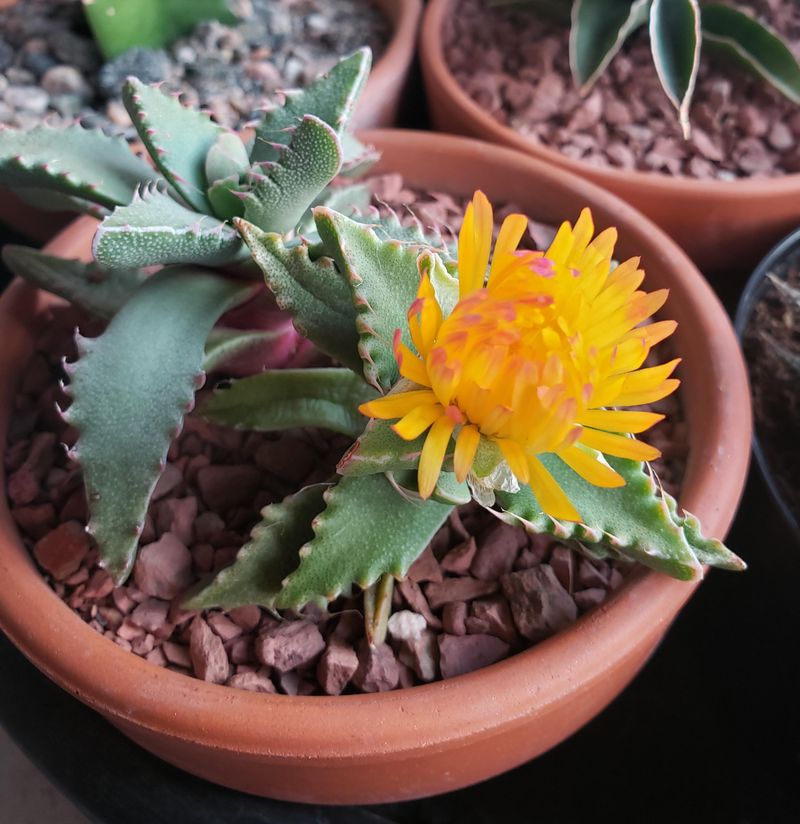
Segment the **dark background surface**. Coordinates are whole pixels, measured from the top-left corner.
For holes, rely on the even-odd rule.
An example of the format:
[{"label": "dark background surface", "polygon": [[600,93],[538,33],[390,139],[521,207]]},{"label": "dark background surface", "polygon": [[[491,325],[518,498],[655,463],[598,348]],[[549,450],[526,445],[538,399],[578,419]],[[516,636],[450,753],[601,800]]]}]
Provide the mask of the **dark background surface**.
[{"label": "dark background surface", "polygon": [[[800,711],[796,662],[800,624],[795,572],[800,551],[754,468],[728,543],[751,564],[745,575],[713,572],[675,622],[663,644],[635,681],[608,709],[575,736],[539,759],[481,785],[428,800],[368,808],[320,808],[257,799],[212,785],[162,763],[127,740],[104,720],[49,682],[0,634],[0,722],[40,769],[93,820],[107,824],[370,824],[487,824],[497,822],[556,824],[590,821],[666,823],[795,824],[800,821]],[[403,122],[416,128],[425,124],[419,79],[411,85]],[[747,272],[714,283],[732,312]],[[0,227],[1,243],[20,241]],[[7,275],[0,269],[0,290]]]}]

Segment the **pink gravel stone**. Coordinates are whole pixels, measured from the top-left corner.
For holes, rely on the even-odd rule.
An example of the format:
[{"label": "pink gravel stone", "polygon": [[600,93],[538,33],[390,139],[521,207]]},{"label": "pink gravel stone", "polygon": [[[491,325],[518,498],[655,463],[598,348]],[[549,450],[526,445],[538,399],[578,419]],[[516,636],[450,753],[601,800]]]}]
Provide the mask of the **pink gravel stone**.
[{"label": "pink gravel stone", "polygon": [[570,593],[574,591],[576,582],[577,566],[576,556],[574,551],[564,546],[558,546],[553,549],[549,563],[562,586]]},{"label": "pink gravel stone", "polygon": [[255,643],[256,658],[264,664],[275,668],[280,672],[286,672],[312,662],[325,648],[325,642],[316,625],[309,621],[295,621],[282,623],[260,634]]},{"label": "pink gravel stone", "polygon": [[316,669],[316,675],[320,685],[325,693],[329,695],[339,695],[350,681],[357,669],[359,664],[358,656],[353,649],[334,636],[320,659]]},{"label": "pink gravel stone", "polygon": [[116,634],[119,638],[129,642],[145,634],[145,630],[132,622],[131,617],[126,617],[116,631]]},{"label": "pink gravel stone", "polygon": [[580,558],[578,565],[578,584],[580,589],[597,588],[603,588],[607,587],[610,577],[610,571],[607,565],[601,561],[594,564],[584,558]]},{"label": "pink gravel stone", "polygon": [[148,662],[158,666],[164,667],[167,663],[166,657],[160,647],[156,647],[146,654],[145,658]]},{"label": "pink gravel stone", "polygon": [[168,602],[154,598],[149,598],[137,606],[130,614],[129,619],[135,625],[142,628],[148,632],[153,633],[160,629],[166,623],[169,606]]},{"label": "pink gravel stone", "polygon": [[253,692],[276,694],[277,690],[274,684],[267,674],[259,672],[242,672],[232,676],[226,681],[226,686]]},{"label": "pink gravel stone", "polygon": [[257,606],[244,606],[232,609],[227,612],[227,616],[238,626],[242,628],[245,632],[249,632],[257,627],[261,618],[261,609]]},{"label": "pink gravel stone", "polygon": [[66,579],[77,570],[90,549],[91,541],[83,526],[78,521],[69,521],[62,524],[37,542],[33,549],[34,556],[39,564],[58,581]]},{"label": "pink gravel stone", "polygon": [[175,665],[188,669],[192,669],[192,662],[189,649],[186,645],[168,641],[164,641],[161,647],[168,662]]},{"label": "pink gravel stone", "polygon": [[467,575],[477,551],[477,544],[474,537],[469,537],[466,541],[456,546],[445,555],[441,562],[441,568],[445,571],[460,575]]},{"label": "pink gravel stone", "polygon": [[583,611],[587,611],[604,602],[607,596],[607,591],[603,588],[590,588],[575,593],[573,597],[578,608]]},{"label": "pink gravel stone", "polygon": [[518,631],[526,638],[533,641],[538,641],[551,635],[574,622],[577,617],[577,608],[574,601],[558,580],[550,565],[543,564],[538,567],[509,574],[502,578],[502,587],[510,606]]},{"label": "pink gravel stone", "polygon": [[171,532],[183,543],[188,546],[193,542],[194,523],[197,517],[198,507],[197,497],[190,496],[185,498],[172,498],[162,501],[159,506],[156,524],[160,533]]},{"label": "pink gravel stone", "polygon": [[409,579],[418,583],[427,582],[441,582],[443,579],[442,571],[429,545],[412,565],[409,570],[408,575]]},{"label": "pink gravel stone", "polygon": [[442,621],[445,632],[454,635],[462,635],[466,634],[466,627],[465,623],[468,612],[468,605],[464,602],[457,601],[446,604],[443,609],[443,616]]},{"label": "pink gravel stone", "polygon": [[509,645],[500,639],[488,634],[478,634],[459,636],[444,634],[438,637],[440,657],[439,661],[442,678],[447,679],[476,670],[494,663],[505,657],[509,651]]},{"label": "pink gravel stone", "polygon": [[358,653],[359,665],[352,679],[353,683],[364,692],[371,693],[392,690],[397,686],[400,674],[399,665],[391,648],[385,643],[373,648],[366,641],[362,641]]},{"label": "pink gravel stone", "polygon": [[138,588],[148,595],[169,600],[185,590],[193,581],[191,567],[192,557],[185,545],[171,533],[167,532],[158,541],[143,547],[139,552],[134,569],[134,579]]},{"label": "pink gravel stone", "polygon": [[441,628],[441,622],[432,612],[428,602],[420,587],[416,582],[407,579],[397,583],[397,589],[413,611],[423,615],[429,626],[436,629]]},{"label": "pink gravel stone", "polygon": [[439,650],[435,634],[428,629],[419,636],[405,640],[401,643],[398,657],[402,663],[412,668],[420,680],[424,682],[434,681],[438,674]]},{"label": "pink gravel stone", "polygon": [[251,465],[211,465],[201,469],[198,473],[197,480],[198,487],[203,500],[210,509],[222,511],[251,503],[259,485],[261,473],[257,468]]},{"label": "pink gravel stone", "polygon": [[440,583],[432,583],[427,585],[425,592],[428,603],[432,609],[436,609],[449,602],[469,600],[494,593],[498,587],[496,580],[488,581],[478,580],[474,578],[464,577],[447,579]]},{"label": "pink gravel stone", "polygon": [[152,500],[156,501],[164,497],[174,490],[183,480],[183,475],[179,467],[171,463],[168,463],[157,482],[153,492]]},{"label": "pink gravel stone", "polygon": [[232,640],[242,634],[242,628],[223,614],[214,612],[208,615],[206,619],[209,625],[216,634],[225,642]]},{"label": "pink gravel stone", "polygon": [[196,676],[208,682],[219,684],[225,683],[230,675],[230,664],[221,639],[213,633],[206,622],[197,616],[191,625],[190,644],[190,653],[192,668]]},{"label": "pink gravel stone", "polygon": [[486,626],[486,632],[512,644],[517,640],[517,634],[510,608],[506,600],[500,594],[491,598],[473,601],[471,608],[471,614]]},{"label": "pink gravel stone", "polygon": [[96,569],[89,580],[84,594],[87,600],[100,600],[105,598],[113,592],[114,588],[114,582],[110,575],[104,569]]},{"label": "pink gravel stone", "polygon": [[484,581],[495,581],[503,575],[511,571],[520,548],[528,543],[525,532],[520,527],[512,527],[499,522],[483,535],[479,542],[477,552],[470,568],[471,576]]},{"label": "pink gravel stone", "polygon": [[276,440],[267,440],[260,446],[255,455],[255,461],[258,466],[287,480],[294,483],[302,481],[309,475],[314,468],[318,460],[317,454],[311,445],[302,439],[284,436]]},{"label": "pink gravel stone", "polygon": [[12,510],[12,516],[22,532],[36,540],[42,538],[54,527],[56,520],[56,514],[54,506],[50,503],[17,507]]}]

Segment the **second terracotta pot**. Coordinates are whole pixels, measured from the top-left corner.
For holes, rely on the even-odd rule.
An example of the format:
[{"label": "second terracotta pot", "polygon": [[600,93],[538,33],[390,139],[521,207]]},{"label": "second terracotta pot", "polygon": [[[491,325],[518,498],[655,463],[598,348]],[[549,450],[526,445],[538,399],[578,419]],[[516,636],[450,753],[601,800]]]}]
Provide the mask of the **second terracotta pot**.
[{"label": "second terracotta pot", "polygon": [[[648,658],[696,586],[640,569],[605,603],[557,635],[505,661],[451,680],[382,694],[310,697],[256,694],[210,684],[152,665],[91,630],[49,587],[22,542],[0,490],[0,627],[38,668],[153,754],[198,776],[243,791],[286,800],[330,804],[370,804],[443,793],[489,778],[541,754],[575,732],[620,693]],[[666,313],[680,323],[673,342],[683,360],[681,396],[689,427],[690,454],[680,503],[701,518],[707,533],[723,536],[731,522],[743,487],[749,455],[750,407],[745,370],[728,317],[705,281],[680,249],[658,228],[618,198],[561,170],[505,149],[462,138],[403,131],[379,131],[361,135],[384,152],[379,171],[401,172],[407,185],[466,197],[481,187],[496,204],[511,203],[546,223],[576,218],[582,206],[591,206],[598,227],[618,226],[620,258],[642,254],[649,289],[671,288]],[[50,298],[18,282],[0,299],[0,452],[4,444],[16,382],[31,355],[37,321]],[[49,244],[50,253],[78,258],[87,252],[95,224],[84,217]]]},{"label": "second terracotta pot", "polygon": [[459,0],[431,0],[426,11],[420,36],[420,57],[431,119],[436,129],[471,136],[516,149],[589,180],[623,198],[640,210],[669,234],[707,275],[752,268],[775,242],[800,222],[800,174],[791,174],[776,178],[746,179],[731,181],[707,181],[656,173],[599,168],[567,157],[558,151],[537,143],[496,120],[482,109],[457,82],[444,58],[442,29],[448,17],[458,13]]}]

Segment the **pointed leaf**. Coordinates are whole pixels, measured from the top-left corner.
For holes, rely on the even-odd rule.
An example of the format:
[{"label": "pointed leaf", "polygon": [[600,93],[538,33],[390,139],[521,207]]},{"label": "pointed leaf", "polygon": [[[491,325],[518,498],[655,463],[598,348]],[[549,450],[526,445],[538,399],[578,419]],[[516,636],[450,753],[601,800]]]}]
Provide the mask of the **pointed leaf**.
[{"label": "pointed leaf", "polygon": [[[277,161],[281,158],[280,145],[288,144],[290,137],[289,129],[297,126],[305,115],[312,115],[326,123],[340,136],[344,134],[360,94],[367,80],[371,64],[371,51],[364,47],[340,61],[326,74],[316,80],[304,90],[287,92],[284,105],[268,111],[263,120],[256,128],[256,137],[251,156],[252,162]],[[364,147],[354,139],[348,142],[348,166],[351,158],[363,152]]]},{"label": "pointed leaf", "polygon": [[[361,435],[341,459],[336,471],[345,476],[359,477],[389,472],[398,472],[416,469],[425,439],[423,435],[411,441],[404,440],[393,431],[391,422],[377,419],[371,419]],[[361,419],[366,422],[366,417]]]},{"label": "pointed leaf", "polygon": [[24,187],[12,189],[20,199],[38,209],[50,211],[59,211],[76,212],[80,214],[86,214],[101,220],[109,214],[109,209],[78,197],[43,188]]},{"label": "pointed leaf", "polygon": [[313,538],[312,521],[324,508],[323,494],[326,485],[314,485],[303,489],[279,503],[269,505],[261,511],[262,519],[252,531],[250,541],[241,548],[233,564],[219,572],[211,581],[200,584],[183,604],[184,609],[195,610],[215,607],[230,609],[240,606],[257,605],[273,609],[284,578],[299,565],[299,548]]},{"label": "pointed leaf", "polygon": [[297,330],[324,351],[348,367],[360,372],[361,364],[357,351],[357,338],[354,309],[349,287],[330,259],[326,257],[310,260],[307,245],[301,243],[290,247],[286,245],[280,235],[266,233],[244,220],[236,219],[234,222],[257,264],[263,272],[267,286],[275,296],[279,307],[292,315]]},{"label": "pointed leaf", "polygon": [[203,417],[215,423],[235,428],[256,431],[273,431],[298,427],[311,427],[327,429],[357,438],[367,421],[357,410],[358,405],[373,399],[377,393],[366,384],[361,377],[347,368],[317,368],[312,369],[285,369],[269,371],[231,382],[226,388],[220,388],[204,403],[199,412]]},{"label": "pointed leaf", "polygon": [[387,573],[402,579],[454,507],[429,500],[423,503],[409,501],[398,494],[384,475],[378,475],[367,478],[344,478],[324,493],[326,509],[313,520],[314,537],[299,550],[300,566],[287,576],[275,603],[278,608],[299,608],[312,602],[322,606],[344,592],[349,591],[353,584],[365,589]]},{"label": "pointed leaf", "polygon": [[215,328],[210,334],[206,342],[203,368],[204,372],[211,372],[221,368],[227,363],[237,358],[263,346],[268,343],[279,340],[283,336],[284,332],[274,330],[258,331],[223,328]]},{"label": "pointed leaf", "polygon": [[650,4],[650,0],[575,0],[572,7],[572,21],[570,33],[570,63],[572,74],[582,93],[586,93],[596,81],[633,31],[647,21]]},{"label": "pointed leaf", "polygon": [[129,78],[123,89],[123,100],[141,140],[160,171],[192,208],[199,212],[210,213],[210,205],[206,196],[208,185],[205,170],[206,157],[220,136],[228,133],[205,114],[183,106],[178,99],[153,86],[148,86],[136,78]]},{"label": "pointed leaf", "polygon": [[77,125],[63,127],[40,126],[24,131],[8,128],[0,129],[0,185],[14,187],[50,190],[92,202],[108,208],[129,203],[140,184],[157,180],[158,176],[146,162],[133,153],[123,138],[107,136],[99,130],[89,130]]},{"label": "pointed leaf", "polygon": [[[315,200],[311,205],[312,209],[317,206],[325,206],[335,211],[350,215],[356,212],[362,212],[370,207],[371,199],[371,192],[367,186],[359,184],[341,186],[337,185],[328,186]],[[297,233],[302,236],[306,236],[315,230],[313,215],[310,210],[303,217],[297,228]]]},{"label": "pointed leaf", "polygon": [[103,564],[118,584],[126,579],[132,567],[150,496],[164,467],[169,445],[179,430],[185,413],[191,408],[195,388],[202,382],[203,345],[215,321],[226,309],[250,294],[252,290],[202,270],[174,268],[161,270],[146,281],[96,340],[79,338],[79,360],[70,367],[73,402],[65,415],[80,433],[74,452],[83,469],[90,514],[88,529],[97,541]]},{"label": "pointed leaf", "polygon": [[145,280],[145,274],[138,269],[110,269],[95,263],[88,264],[75,260],[68,260],[48,255],[36,250],[20,246],[8,245],[3,248],[3,260],[12,272],[37,287],[61,297],[78,307],[100,318],[108,319],[117,313]]},{"label": "pointed leaf", "polygon": [[776,33],[749,15],[731,6],[720,3],[706,3],[701,7],[703,39],[735,57],[752,71],[759,75],[795,103],[800,104],[800,65],[787,45]]},{"label": "pointed leaf", "polygon": [[229,177],[214,182],[208,189],[207,194],[214,215],[221,220],[231,220],[235,217],[242,217],[244,213],[244,205],[239,195],[240,185],[237,177]]},{"label": "pointed leaf", "polygon": [[222,132],[209,150],[205,160],[205,175],[209,184],[231,177],[237,179],[249,169],[250,163],[246,147],[240,138],[234,132]]},{"label": "pointed leaf", "polygon": [[399,374],[392,345],[395,330],[400,329],[405,343],[411,344],[407,321],[407,312],[415,298],[420,279],[417,260],[423,248],[414,246],[407,246],[397,241],[382,242],[373,229],[323,207],[317,207],[314,211],[315,223],[327,255],[333,258],[350,285],[356,310],[356,325],[359,335],[358,351],[364,363],[364,375],[367,381],[378,389],[387,390],[397,381]]},{"label": "pointed leaf", "polygon": [[290,143],[282,149],[280,158],[276,161],[264,178],[254,185],[243,199],[246,219],[263,230],[284,233],[294,229],[310,205],[339,172],[342,160],[341,150],[335,131],[323,121],[311,115],[306,115],[293,133]]},{"label": "pointed leaf", "polygon": [[193,211],[183,206],[161,190],[150,188],[137,195],[129,206],[119,207],[101,223],[95,234],[92,247],[95,258],[101,263],[111,267],[142,266],[175,263],[193,263],[211,266],[231,262],[243,249],[237,232],[230,226],[210,216]]},{"label": "pointed leaf", "polygon": [[650,31],[651,47],[658,76],[668,97],[678,111],[679,119],[684,135],[688,137],[690,129],[688,116],[697,76],[701,48],[700,11],[697,0],[653,0],[650,13]]}]

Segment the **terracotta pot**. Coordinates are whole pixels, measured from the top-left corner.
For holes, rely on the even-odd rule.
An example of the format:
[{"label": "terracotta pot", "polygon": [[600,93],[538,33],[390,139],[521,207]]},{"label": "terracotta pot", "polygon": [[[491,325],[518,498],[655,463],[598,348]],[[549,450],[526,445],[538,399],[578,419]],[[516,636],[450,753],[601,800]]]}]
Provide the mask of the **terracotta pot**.
[{"label": "terracotta pot", "polygon": [[444,59],[442,31],[446,19],[457,12],[458,0],[430,0],[421,29],[420,56],[430,115],[435,129],[470,136],[517,149],[592,181],[628,201],[665,230],[707,274],[752,267],[778,239],[800,222],[800,174],[788,174],[774,179],[756,178],[728,182],[699,180],[656,173],[599,168],[566,157],[558,151],[536,143],[494,119],[472,100],[455,79]]},{"label": "terracotta pot", "polygon": [[[388,127],[394,125],[415,51],[417,31],[422,10],[422,0],[373,0],[387,16],[392,26],[393,34],[387,49],[374,66],[354,116],[354,125],[359,128]],[[0,223],[5,224],[33,240],[44,242],[48,240],[74,217],[73,213],[43,211],[24,202],[12,192],[0,188]],[[0,8],[13,5],[19,0],[0,0]]]},{"label": "terracotta pot", "polygon": [[[695,587],[649,571],[639,571],[604,604],[556,636],[508,660],[452,680],[383,694],[330,697],[292,697],[255,694],[212,685],[149,664],[95,633],[50,590],[24,548],[2,496],[0,510],[0,626],[32,662],[59,685],[101,713],[128,736],[163,759],[204,778],[251,793],[295,801],[341,804],[387,802],[449,791],[494,776],[544,752],[579,729],[624,688],[648,658]],[[684,254],[661,230],[615,196],[556,168],[511,151],[467,139],[409,131],[378,131],[362,135],[384,152],[379,169],[401,172],[409,185],[466,196],[479,186],[497,203],[512,201],[544,222],[576,217],[584,204],[592,207],[598,226],[616,225],[620,231],[620,257],[642,254],[650,288],[671,287],[668,314],[680,322],[674,345],[682,357],[683,400],[690,429],[690,454],[681,503],[702,519],[708,533],[723,536],[731,523],[746,477],[751,429],[749,395],[745,370],[731,325],[713,292]],[[36,315],[51,299],[17,282],[0,301],[0,451],[8,422],[15,383],[30,356]],[[49,251],[63,255],[86,254],[93,226],[82,218],[53,240]]]}]

